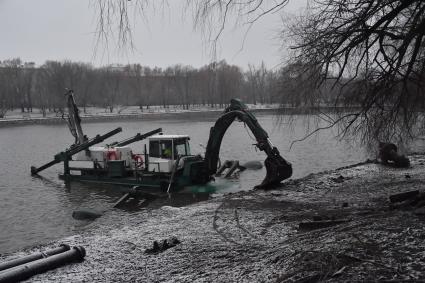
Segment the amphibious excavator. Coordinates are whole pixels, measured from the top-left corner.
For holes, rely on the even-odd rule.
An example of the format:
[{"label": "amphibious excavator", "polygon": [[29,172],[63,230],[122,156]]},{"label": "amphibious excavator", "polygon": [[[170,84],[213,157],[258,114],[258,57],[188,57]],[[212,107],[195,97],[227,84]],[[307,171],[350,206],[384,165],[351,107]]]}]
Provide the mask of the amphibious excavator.
[{"label": "amphibious excavator", "polygon": [[[66,150],[55,155],[54,160],[40,167],[31,167],[31,173],[35,174],[55,164],[63,162],[64,170],[60,177],[67,181],[76,180],[86,182],[134,186],[163,190],[177,189],[196,184],[206,184],[212,180],[218,169],[219,155],[222,139],[228,128],[236,119],[246,124],[256,138],[256,147],[267,155],[265,162],[266,172],[266,177],[258,187],[265,188],[278,184],[292,175],[292,166],[280,154],[277,148],[272,144],[267,133],[260,125],[255,117],[239,99],[231,99],[230,104],[220,116],[211,129],[204,157],[190,154],[189,135],[164,135],[161,128],[143,134],[139,133],[134,136],[122,141],[114,142],[104,146],[94,146],[122,131],[120,127],[102,135],[97,135],[91,139],[84,135],[81,125],[81,119],[73,95],[73,90],[66,92],[68,111],[68,125],[72,134],[75,138],[74,144]],[[149,151],[145,143],[143,154],[134,153],[128,145],[148,138]],[[74,167],[69,164],[74,161],[82,161],[89,162],[88,166]]]}]

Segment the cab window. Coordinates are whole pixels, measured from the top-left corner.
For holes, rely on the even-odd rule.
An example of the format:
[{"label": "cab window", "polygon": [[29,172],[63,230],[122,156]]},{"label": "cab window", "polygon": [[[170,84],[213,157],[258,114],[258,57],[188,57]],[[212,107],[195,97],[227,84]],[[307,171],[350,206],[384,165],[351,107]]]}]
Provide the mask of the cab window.
[{"label": "cab window", "polygon": [[149,150],[149,155],[150,157],[154,157],[159,158],[160,156],[160,148],[159,141],[150,141]]},{"label": "cab window", "polygon": [[172,157],[172,141],[170,140],[163,140],[165,141],[160,141],[161,158],[171,159]]},{"label": "cab window", "polygon": [[177,155],[183,156],[190,155],[190,149],[188,148],[188,144],[186,139],[177,139],[174,141],[174,145],[175,151],[174,149],[175,157],[176,158],[179,156]]}]

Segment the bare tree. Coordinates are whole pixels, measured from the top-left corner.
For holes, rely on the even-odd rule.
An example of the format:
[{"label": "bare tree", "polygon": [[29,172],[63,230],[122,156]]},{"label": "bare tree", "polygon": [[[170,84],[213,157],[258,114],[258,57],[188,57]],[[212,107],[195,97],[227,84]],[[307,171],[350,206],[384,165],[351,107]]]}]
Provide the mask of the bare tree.
[{"label": "bare tree", "polygon": [[[425,67],[425,2],[418,0],[318,0],[311,4],[308,14],[289,25],[288,31],[283,34],[293,39],[293,62],[301,62],[306,71],[313,68],[318,71],[309,80],[314,79],[316,86],[322,86],[325,82],[332,81],[333,86],[340,89],[335,104],[342,102],[353,104],[347,97],[353,97],[360,110],[342,114],[332,122],[343,126],[341,134],[362,134],[364,140],[377,139],[386,140],[401,139],[423,133],[425,126],[421,112],[424,110],[425,98],[423,86]],[[319,95],[317,101],[321,100]]]},{"label": "bare tree", "polygon": [[49,104],[47,91],[46,74],[45,70],[41,68],[37,70],[35,77],[34,89],[35,99],[35,105],[38,106],[44,118],[47,114],[47,109]]},{"label": "bare tree", "polygon": [[63,94],[65,89],[69,87],[69,78],[66,76],[70,74],[67,69],[64,65],[65,63],[53,61],[48,61],[41,67],[44,73],[46,85],[46,89],[48,97],[48,108],[54,112],[62,113],[64,109],[64,101]]},{"label": "bare tree", "polygon": [[255,105],[258,101],[262,104],[265,103],[266,98],[267,94],[267,76],[268,72],[263,61],[258,68],[251,64],[248,65],[248,70],[246,74],[248,82],[250,86],[249,90],[252,101]]},{"label": "bare tree", "polygon": [[190,90],[189,86],[191,78],[192,70],[192,68],[188,66],[176,65],[172,68],[173,72],[174,84],[176,91],[176,93],[179,99],[178,100],[184,109],[189,109],[189,105],[190,103],[189,98],[191,94],[190,95]]},{"label": "bare tree", "polygon": [[[119,105],[125,106],[118,111],[119,112],[129,105],[137,105],[148,108],[152,105],[163,105],[165,109],[170,105],[180,105],[187,110],[192,105],[207,104],[213,107],[217,105],[223,106],[232,97],[242,97],[246,102],[248,98],[247,94],[252,87],[239,67],[227,64],[224,60],[206,65],[198,69],[190,66],[177,65],[163,69],[156,67],[152,68],[136,64],[123,66],[118,65],[96,68],[86,63],[65,61],[64,62],[48,61],[40,67],[24,67],[29,64],[0,65],[0,105],[3,115],[10,109],[20,107],[27,108],[30,112],[33,107],[38,107],[45,117],[50,110],[61,115],[64,110],[65,102],[63,94],[66,87],[74,90],[77,96],[77,103],[86,111],[87,106],[105,107],[111,112]],[[275,88],[277,77],[263,67],[258,69],[264,74],[260,76],[262,93]]]},{"label": "bare tree", "polygon": [[4,68],[0,69],[0,118],[4,118],[7,112],[9,107],[8,103],[8,99],[7,90],[8,89],[6,81],[7,81],[6,78]]},{"label": "bare tree", "polygon": [[111,114],[117,104],[117,101],[121,93],[120,90],[122,78],[122,73],[119,69],[115,69],[112,67],[105,67],[101,73],[102,77],[102,84],[105,84],[102,95],[104,96],[104,107],[108,109]]},{"label": "bare tree", "polygon": [[17,105],[21,108],[21,112],[25,112],[25,98],[23,86],[22,82],[23,78],[22,66],[23,68],[22,62],[20,58],[15,58],[8,60],[4,60],[3,63],[4,74],[7,82],[8,88],[7,92],[13,97],[13,105]]},{"label": "bare tree", "polygon": [[82,104],[84,113],[87,113],[86,108],[91,96],[90,91],[93,87],[93,81],[95,77],[94,72],[94,71],[91,65],[87,64],[81,64],[77,65],[77,67],[78,72],[80,72],[80,79],[77,91],[78,91],[79,102]]}]

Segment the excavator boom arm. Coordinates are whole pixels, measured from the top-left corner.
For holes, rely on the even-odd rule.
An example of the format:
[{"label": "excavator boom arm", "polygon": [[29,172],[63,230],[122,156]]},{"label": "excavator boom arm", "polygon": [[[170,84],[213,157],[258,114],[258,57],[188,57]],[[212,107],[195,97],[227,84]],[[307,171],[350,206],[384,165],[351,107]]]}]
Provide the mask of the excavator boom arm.
[{"label": "excavator boom arm", "polygon": [[253,114],[248,111],[246,106],[240,101],[236,99],[232,99],[229,107],[225,111],[223,115],[217,120],[215,124],[210,130],[210,134],[207,146],[204,161],[206,166],[208,177],[216,174],[219,155],[222,139],[228,128],[232,124],[236,118],[245,123],[249,128],[255,137],[257,142],[256,146],[262,151],[266,153],[267,157],[265,163],[267,174],[265,178],[259,187],[265,187],[279,183],[283,180],[289,178],[292,174],[292,168],[291,164],[281,157],[277,148],[273,146],[269,139],[267,132],[262,128]]},{"label": "excavator boom arm", "polygon": [[75,139],[74,145],[82,144],[87,141],[87,137],[83,134],[83,131],[81,125],[81,118],[79,114],[79,110],[75,102],[74,95],[74,91],[70,88],[65,94],[67,100],[68,116],[67,122],[72,135],[76,138]]}]

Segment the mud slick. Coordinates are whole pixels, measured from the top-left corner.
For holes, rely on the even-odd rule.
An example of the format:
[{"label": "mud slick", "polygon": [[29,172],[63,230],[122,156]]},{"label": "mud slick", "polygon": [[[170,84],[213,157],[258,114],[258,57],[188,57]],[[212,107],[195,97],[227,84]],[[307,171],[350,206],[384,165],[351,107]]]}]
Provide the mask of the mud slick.
[{"label": "mud slick", "polygon": [[[402,193],[425,190],[425,157],[421,155],[410,155],[411,168],[390,168],[372,162],[311,175],[299,180],[289,180],[276,189],[267,191],[257,190],[228,194],[189,206],[178,208],[165,206],[154,210],[147,209],[131,213],[116,209],[109,211],[92,223],[86,231],[80,234],[53,242],[43,248],[53,247],[62,242],[72,245],[82,245],[86,247],[87,255],[84,262],[67,266],[35,276],[31,280],[42,282],[253,282],[315,282],[320,280],[330,282],[351,281],[425,281],[425,239],[424,214],[415,213],[415,209],[395,208],[388,197]],[[180,243],[170,248],[151,253],[144,252],[152,247],[152,242],[175,236]],[[17,253],[1,256],[1,261],[17,257],[22,253]]]}]

